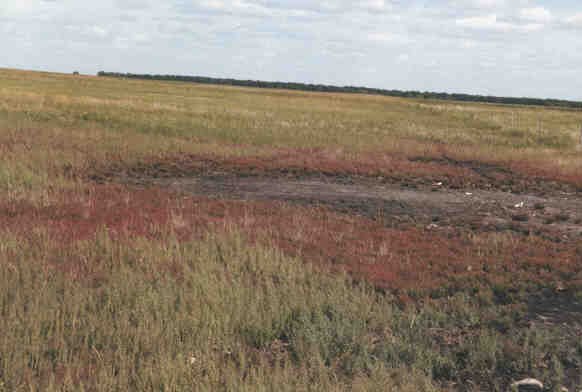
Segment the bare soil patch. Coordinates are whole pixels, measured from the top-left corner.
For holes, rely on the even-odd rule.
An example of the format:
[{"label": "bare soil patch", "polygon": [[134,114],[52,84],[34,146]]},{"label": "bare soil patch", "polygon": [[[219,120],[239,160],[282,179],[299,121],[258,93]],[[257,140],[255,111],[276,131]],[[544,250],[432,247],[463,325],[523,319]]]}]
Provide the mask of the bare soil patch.
[{"label": "bare soil patch", "polygon": [[281,149],[270,150],[268,155],[229,157],[216,156],[211,154],[193,155],[176,154],[159,157],[151,157],[130,165],[114,162],[93,169],[89,175],[91,181],[106,182],[124,177],[135,178],[172,178],[220,175],[278,177],[301,179],[326,178],[333,182],[351,182],[355,180],[366,179],[385,184],[394,184],[415,188],[441,182],[445,187],[453,189],[481,189],[540,195],[582,192],[582,176],[578,175],[569,176],[524,162],[518,165],[454,159],[445,155],[431,156],[409,156],[398,154],[369,153],[351,156],[339,151],[320,149]]},{"label": "bare soil patch", "polygon": [[576,175],[568,175],[537,166],[527,162],[502,164],[498,163],[484,162],[476,160],[460,160],[444,155],[440,157],[434,157],[426,156],[409,158],[413,162],[421,162],[427,164],[436,164],[442,167],[451,167],[471,173],[471,175],[459,181],[462,186],[468,186],[485,189],[493,189],[517,193],[538,194],[573,193],[582,192],[582,179]]},{"label": "bare soil patch", "polygon": [[575,326],[578,332],[582,337],[582,298],[576,298],[566,291],[558,292],[554,290],[545,290],[530,297],[528,305],[528,313],[531,321],[537,324],[548,325],[563,325],[573,327]]},{"label": "bare soil patch", "polygon": [[578,193],[557,192],[547,195],[518,194],[496,190],[470,189],[450,189],[438,183],[427,186],[410,187],[398,184],[383,184],[371,179],[342,177],[302,178],[265,176],[238,176],[224,173],[220,174],[173,178],[141,177],[137,178],[127,177],[119,180],[133,185],[156,186],[193,195],[222,199],[258,201],[272,200],[308,205],[323,205],[339,212],[358,215],[380,221],[390,227],[419,227],[437,231],[452,228],[476,231],[512,231],[528,235],[533,234],[557,241],[563,241],[582,238],[582,198]]},{"label": "bare soil patch", "polygon": [[[322,267],[327,270],[349,272],[354,278],[368,281],[379,289],[398,290],[413,290],[426,294],[434,289],[438,297],[476,286],[556,286],[561,282],[566,291],[582,285],[582,249],[574,242],[560,243],[535,236],[522,241],[517,235],[499,236],[495,234],[474,235],[470,232],[429,230],[413,228],[389,227],[376,220],[353,214],[338,213],[327,207],[302,206],[282,201],[253,201],[216,199],[192,196],[164,190],[159,187],[141,189],[117,185],[98,185],[81,192],[62,193],[60,200],[46,206],[36,206],[25,203],[0,202],[0,227],[26,241],[37,242],[48,235],[59,247],[86,240],[105,230],[109,235],[119,239],[139,237],[158,239],[168,235],[184,241],[211,232],[221,232],[235,228],[253,243],[263,244]],[[75,270],[87,265],[71,259],[69,267],[58,261],[61,267]],[[93,273],[79,273],[80,276],[89,276]]]},{"label": "bare soil patch", "polygon": [[218,199],[283,201],[306,205],[323,205],[343,213],[354,214],[377,220],[390,227],[420,227],[438,230],[453,228],[474,231],[511,231],[527,235],[534,234],[557,241],[579,240],[582,236],[582,190],[574,179],[559,181],[546,173],[525,166],[517,169],[495,163],[455,159],[445,155],[416,157],[380,154],[350,158],[324,150],[282,150],[271,156],[218,157],[214,156],[180,155],[172,157],[152,158],[131,166],[116,164],[97,170],[90,176],[95,181],[104,183],[113,182],[143,186],[157,186],[194,195]]}]

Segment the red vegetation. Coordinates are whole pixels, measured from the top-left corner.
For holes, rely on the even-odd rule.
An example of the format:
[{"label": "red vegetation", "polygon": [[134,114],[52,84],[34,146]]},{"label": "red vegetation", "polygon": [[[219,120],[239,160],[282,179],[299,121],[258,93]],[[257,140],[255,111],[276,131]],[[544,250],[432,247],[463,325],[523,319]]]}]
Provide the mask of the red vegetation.
[{"label": "red vegetation", "polygon": [[320,148],[312,149],[303,149],[273,148],[270,155],[231,157],[224,157],[211,154],[193,155],[181,154],[150,158],[130,167],[120,163],[109,164],[93,171],[90,177],[97,180],[106,180],[113,177],[127,176],[137,178],[145,176],[156,177],[177,177],[191,175],[195,173],[228,173],[252,175],[284,175],[293,176],[316,175],[339,176],[358,176],[378,178],[385,180],[417,184],[430,184],[436,182],[444,182],[447,186],[454,187],[500,188],[507,187],[517,191],[554,190],[564,186],[582,189],[582,174],[567,174],[531,163],[525,162],[494,163],[458,160],[449,157],[445,151],[422,157],[411,157],[401,154],[372,153],[348,155],[341,151]]},{"label": "red vegetation", "polygon": [[525,161],[523,162],[512,162],[509,166],[512,170],[522,175],[547,181],[554,181],[574,186],[578,191],[582,191],[582,172],[572,173],[574,172],[566,173],[560,172],[559,170],[548,167],[541,167],[538,163]]},{"label": "red vegetation", "polygon": [[[518,280],[550,283],[557,280],[567,283],[582,278],[582,249],[575,244],[559,244],[537,238],[507,237],[499,241],[486,241],[481,245],[466,234],[454,232],[434,232],[417,229],[399,229],[387,228],[372,220],[333,212],[325,208],[298,207],[276,202],[249,202],[186,198],[157,189],[131,190],[118,186],[95,186],[85,194],[70,193],[61,195],[59,202],[47,207],[37,208],[25,203],[0,203],[0,228],[23,239],[30,238],[34,228],[42,228],[58,244],[64,248],[79,240],[92,238],[99,229],[106,228],[111,235],[120,239],[141,236],[161,240],[170,230],[183,240],[202,235],[209,230],[222,231],[236,226],[252,241],[278,247],[284,252],[332,270],[346,270],[357,278],[365,279],[382,288],[395,289],[431,289],[447,284],[464,285],[463,281],[509,284]],[[68,266],[82,273],[78,266]],[[62,263],[75,263],[80,261],[70,260]]]},{"label": "red vegetation", "polygon": [[370,153],[350,157],[341,152],[324,149],[281,149],[272,149],[273,155],[230,157],[223,157],[210,154],[202,155],[174,155],[150,158],[137,165],[128,167],[121,164],[114,164],[100,169],[92,177],[99,179],[118,176],[121,174],[134,177],[148,176],[157,177],[170,177],[188,175],[195,173],[241,173],[255,175],[285,175],[294,176],[313,175],[380,177],[389,180],[399,181],[405,179],[411,182],[424,183],[447,180],[450,185],[460,185],[479,180],[479,176],[470,169],[455,165],[449,165],[438,162],[411,160],[404,156],[379,153]]}]

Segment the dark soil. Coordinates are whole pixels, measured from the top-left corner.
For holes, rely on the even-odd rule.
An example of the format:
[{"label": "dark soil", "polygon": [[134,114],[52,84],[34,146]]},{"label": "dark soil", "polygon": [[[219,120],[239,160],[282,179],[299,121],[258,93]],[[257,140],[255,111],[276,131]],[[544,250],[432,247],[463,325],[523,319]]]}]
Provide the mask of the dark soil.
[{"label": "dark soil", "polygon": [[555,179],[551,179],[551,176],[540,174],[539,167],[536,174],[530,167],[531,172],[527,175],[503,165],[473,160],[459,160],[445,156],[440,158],[426,157],[417,157],[409,158],[412,162],[435,163],[444,167],[454,167],[466,169],[476,175],[477,181],[465,183],[464,185],[484,189],[492,189],[509,192],[542,195],[560,193],[573,193],[582,192],[582,188],[576,179],[569,181],[559,181]]},{"label": "dark soil", "polygon": [[140,186],[157,186],[198,196],[225,199],[248,200],[274,200],[309,205],[322,205],[343,213],[355,214],[378,220],[387,226],[396,227],[422,227],[432,230],[443,230],[451,228],[475,231],[511,231],[527,235],[534,234],[557,241],[582,240],[582,196],[577,193],[555,192],[549,195],[518,194],[496,190],[468,189],[452,189],[439,184],[410,187],[406,185],[380,183],[370,178],[330,177],[306,178],[263,176],[243,176],[226,173],[218,173],[185,177],[122,177],[117,181]]},{"label": "dark soil", "polygon": [[275,178],[290,178],[300,180],[323,180],[334,183],[361,183],[363,179],[376,184],[387,184],[413,188],[429,186],[436,183],[442,183],[444,187],[452,189],[469,189],[492,190],[522,194],[545,196],[582,193],[582,176],[553,173],[538,167],[526,166],[514,168],[497,163],[492,163],[470,160],[458,160],[445,156],[437,157],[423,156],[415,157],[372,155],[353,160],[327,156],[317,151],[282,151],[276,156],[250,156],[225,158],[208,155],[179,155],[163,157],[153,157],[132,165],[117,164],[113,163],[107,166],[93,169],[88,179],[99,182],[106,182],[121,178],[181,178],[223,176]]},{"label": "dark soil", "polygon": [[577,332],[582,333],[582,298],[578,298],[565,291],[545,290],[537,294],[530,297],[528,305],[529,320],[538,324],[553,325],[559,324],[568,326],[571,328],[575,328]]}]

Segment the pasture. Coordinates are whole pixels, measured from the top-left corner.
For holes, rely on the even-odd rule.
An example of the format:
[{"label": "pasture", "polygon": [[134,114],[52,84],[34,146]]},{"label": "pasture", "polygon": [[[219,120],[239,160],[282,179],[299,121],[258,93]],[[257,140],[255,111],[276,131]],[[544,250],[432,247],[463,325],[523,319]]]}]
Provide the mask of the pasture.
[{"label": "pasture", "polygon": [[369,95],[318,93],[103,78],[0,69],[0,362],[0,391],[130,390],[449,391],[505,391],[512,382],[531,376],[543,380],[548,390],[582,387],[582,161],[581,110],[404,99]]}]

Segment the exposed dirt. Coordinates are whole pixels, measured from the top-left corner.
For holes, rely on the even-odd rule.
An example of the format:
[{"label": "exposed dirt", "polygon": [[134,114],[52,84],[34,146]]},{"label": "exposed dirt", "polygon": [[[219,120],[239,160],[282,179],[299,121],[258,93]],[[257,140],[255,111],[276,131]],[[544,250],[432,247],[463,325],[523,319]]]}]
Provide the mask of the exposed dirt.
[{"label": "exposed dirt", "polygon": [[576,193],[556,192],[547,196],[522,194],[493,190],[451,189],[437,183],[432,185],[412,188],[394,184],[382,184],[370,179],[363,178],[329,177],[306,179],[283,177],[249,176],[244,177],[224,173],[215,175],[200,175],[191,177],[167,178],[146,177],[136,178],[127,177],[118,180],[129,184],[145,186],[157,186],[198,196],[207,196],[212,198],[246,200],[273,200],[297,203],[304,205],[323,205],[343,213],[355,214],[378,220],[390,227],[422,227],[432,230],[442,230],[448,228],[460,228],[475,231],[512,231],[525,234],[534,234],[557,241],[582,239],[582,196]]},{"label": "exposed dirt", "polygon": [[189,155],[179,154],[162,157],[151,157],[140,162],[129,165],[112,163],[104,167],[93,168],[89,174],[89,179],[99,182],[107,182],[121,178],[181,178],[222,175],[304,179],[325,179],[329,182],[349,183],[366,179],[378,184],[389,184],[416,188],[442,182],[445,187],[452,189],[474,189],[489,190],[545,196],[566,193],[582,193],[582,174],[567,175],[523,161],[518,165],[455,159],[444,155],[410,157],[402,155],[372,153],[356,156],[346,156],[337,152],[324,150],[278,149],[274,155],[260,156],[223,157],[208,154],[204,155]]},{"label": "exposed dirt", "polygon": [[[159,186],[140,189],[131,185],[99,185],[55,195],[50,205],[36,205],[26,202],[0,201],[0,228],[35,243],[39,235],[51,237],[60,246],[92,238],[105,229],[109,235],[120,239],[138,237],[157,239],[169,235],[180,240],[198,238],[210,232],[228,232],[232,229],[239,231],[251,242],[275,248],[292,257],[298,257],[325,270],[347,272],[357,280],[365,280],[382,290],[412,290],[418,295],[429,295],[434,298],[477,287],[556,287],[559,282],[564,290],[578,290],[582,285],[582,248],[580,242],[555,242],[535,236],[522,240],[515,234],[505,235],[489,234],[477,235],[467,230],[390,227],[377,220],[354,214],[338,213],[327,207],[304,206],[277,200],[261,200],[253,201],[214,199],[165,190]],[[74,269],[82,265],[73,260]]]},{"label": "exposed dirt", "polygon": [[[509,232],[545,238],[559,248],[565,247],[578,249],[573,257],[575,267],[582,263],[582,191],[575,186],[538,177],[528,177],[498,165],[469,161],[456,161],[449,158],[437,159],[417,159],[421,163],[430,165],[430,171],[422,167],[425,174],[377,176],[371,172],[319,170],[302,167],[283,167],[276,161],[261,161],[220,163],[210,160],[199,160],[138,166],[108,173],[96,180],[117,182],[134,187],[161,188],[194,196],[220,200],[267,201],[290,203],[307,206],[319,205],[344,214],[372,219],[381,227],[404,229],[420,229],[424,236],[429,232],[443,239],[453,232]],[[582,324],[582,306],[566,293],[557,293],[532,297],[528,307],[528,320],[538,325],[575,325],[578,333]],[[362,264],[353,272],[369,278],[381,287],[384,281],[406,280],[404,270],[391,274],[382,273],[387,267],[369,263],[369,271],[364,271]],[[530,257],[526,249],[523,254],[516,250],[509,258],[517,263]],[[439,165],[447,168],[449,175],[439,176]],[[467,259],[469,254],[460,250],[463,258]],[[530,279],[523,274],[514,279]],[[435,247],[436,253],[446,245]],[[415,247],[415,243],[409,243],[406,248]],[[413,277],[414,281],[418,284],[420,277]],[[446,259],[436,255],[432,259]],[[459,169],[458,174],[448,169]],[[543,260],[550,261],[549,253]],[[342,255],[328,257],[334,260]]]},{"label": "exposed dirt", "polygon": [[541,292],[531,297],[528,304],[528,314],[531,321],[537,324],[552,325],[567,325],[571,327],[575,327],[578,333],[582,334],[582,299],[574,297],[566,291],[560,292],[546,290],[545,292]]},{"label": "exposed dirt", "polygon": [[582,237],[582,189],[577,185],[576,178],[558,180],[541,172],[539,168],[515,168],[495,163],[455,159],[446,155],[438,156],[407,157],[396,155],[372,155],[363,157],[347,158],[324,151],[283,150],[276,156],[261,156],[225,157],[185,155],[151,159],[132,166],[114,165],[95,172],[92,179],[98,182],[115,182],[145,186],[157,186],[194,195],[223,199],[262,200],[274,200],[309,205],[320,204],[341,212],[373,218],[390,227],[420,227],[435,230],[450,228],[474,231],[512,231],[527,235],[534,234],[557,241],[578,240]]},{"label": "exposed dirt", "polygon": [[524,162],[518,164],[512,162],[511,167],[496,163],[491,163],[474,160],[459,160],[447,156],[437,157],[414,157],[409,159],[414,162],[421,162],[427,164],[436,164],[442,167],[452,167],[468,171],[476,180],[467,179],[461,182],[462,186],[469,186],[484,189],[492,189],[517,193],[534,194],[553,194],[562,192],[571,193],[582,192],[582,183],[579,176],[562,174]]}]

